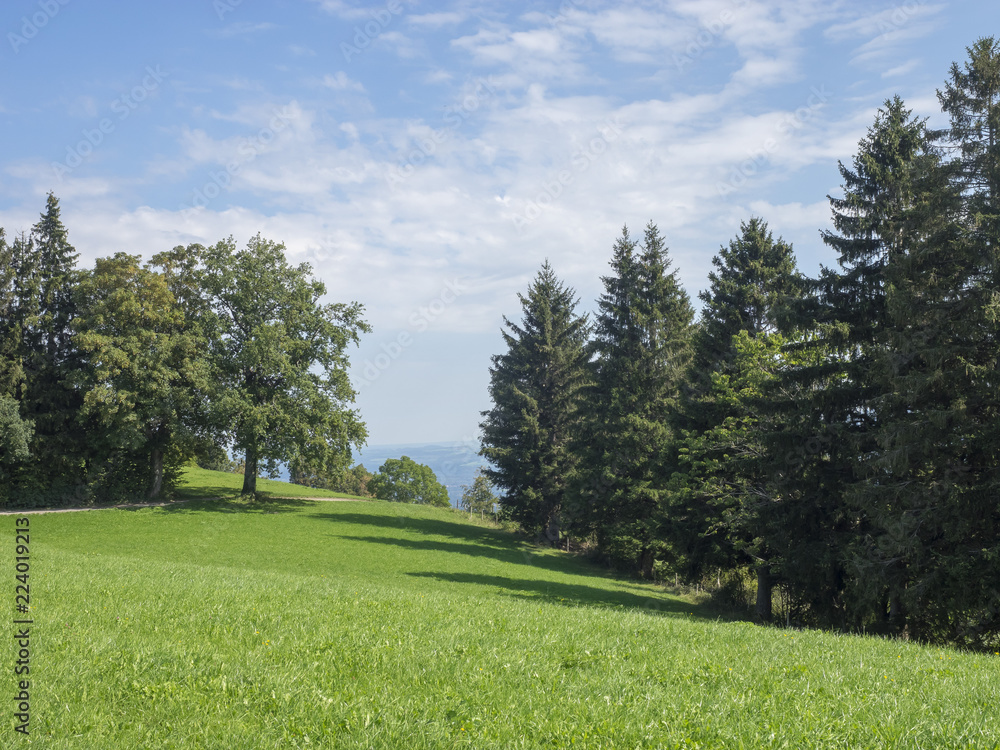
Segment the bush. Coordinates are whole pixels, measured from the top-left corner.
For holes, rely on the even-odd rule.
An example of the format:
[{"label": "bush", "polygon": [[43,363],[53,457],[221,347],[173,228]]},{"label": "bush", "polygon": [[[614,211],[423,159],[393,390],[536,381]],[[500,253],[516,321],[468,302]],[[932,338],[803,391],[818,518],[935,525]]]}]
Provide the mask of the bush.
[{"label": "bush", "polygon": [[428,466],[417,463],[408,457],[404,456],[399,459],[388,459],[379,469],[378,475],[373,476],[368,485],[375,497],[385,501],[426,504],[450,508],[450,501],[445,487],[439,483],[433,471]]},{"label": "bush", "polygon": [[492,490],[492,486],[489,480],[483,473],[482,467],[476,473],[473,484],[469,486],[463,486],[463,493],[459,503],[460,508],[470,513],[479,513],[484,518],[488,513],[492,518],[495,514],[497,499]]}]

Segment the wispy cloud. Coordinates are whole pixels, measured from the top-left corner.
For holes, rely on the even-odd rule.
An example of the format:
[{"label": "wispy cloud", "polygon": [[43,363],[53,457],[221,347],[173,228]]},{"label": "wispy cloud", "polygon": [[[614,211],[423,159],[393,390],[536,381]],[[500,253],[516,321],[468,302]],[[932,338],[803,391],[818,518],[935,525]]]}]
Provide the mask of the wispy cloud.
[{"label": "wispy cloud", "polygon": [[947,8],[945,4],[929,4],[919,0],[909,0],[905,3],[863,15],[846,22],[833,24],[824,32],[829,39],[838,42],[867,39],[853,50],[851,62],[855,64],[878,66],[896,54],[906,45],[933,34],[938,26],[933,18]]},{"label": "wispy cloud", "polygon": [[279,28],[276,24],[268,22],[255,23],[243,22],[236,22],[220,29],[210,31],[210,34],[222,38],[229,38],[241,36],[249,36],[274,29]]},{"label": "wispy cloud", "polygon": [[341,70],[334,74],[327,74],[323,80],[323,85],[335,91],[353,91],[364,92],[364,86],[360,83],[349,78],[346,73]]}]

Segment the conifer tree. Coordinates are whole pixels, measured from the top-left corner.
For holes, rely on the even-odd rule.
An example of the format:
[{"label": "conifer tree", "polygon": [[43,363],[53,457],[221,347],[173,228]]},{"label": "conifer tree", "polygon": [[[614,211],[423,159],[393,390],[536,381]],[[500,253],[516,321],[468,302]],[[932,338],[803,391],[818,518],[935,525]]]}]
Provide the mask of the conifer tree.
[{"label": "conifer tree", "polygon": [[603,278],[605,292],[599,300],[595,341],[594,382],[586,398],[587,417],[578,442],[582,465],[574,483],[573,521],[578,531],[595,531],[601,551],[615,562],[652,577],[655,561],[665,559],[664,520],[669,480],[678,460],[670,418],[676,407],[681,382],[689,357],[693,312],[689,298],[680,285],[658,228],[650,222],[646,227],[641,246],[631,239],[626,227],[615,245],[611,262],[612,275]]},{"label": "conifer tree", "polygon": [[[796,456],[795,468],[783,473],[783,492],[800,506],[798,544],[784,564],[795,599],[817,622],[845,627],[869,626],[885,616],[889,602],[872,576],[858,577],[855,551],[860,540],[870,538],[869,494],[875,478],[871,469],[881,450],[878,440],[886,414],[885,394],[892,389],[887,375],[879,365],[890,347],[890,316],[886,302],[890,278],[913,236],[911,208],[922,200],[919,175],[934,167],[933,134],[895,97],[879,110],[850,167],[840,164],[844,198],[830,198],[834,232],[823,232],[823,240],[838,253],[838,269],[824,268],[795,306],[797,327],[810,333],[796,348],[814,355],[784,373],[783,388],[790,393],[806,392],[807,398],[787,399],[777,407],[783,415],[784,427],[771,435],[773,455]],[[804,445],[817,445],[817,450],[795,455]]]},{"label": "conifer tree", "polygon": [[891,344],[881,363],[890,385],[882,402],[884,414],[878,430],[880,450],[866,496],[875,528],[858,559],[869,566],[863,572],[889,590],[891,628],[922,640],[955,642],[982,647],[1000,632],[1000,597],[993,583],[1000,574],[1000,512],[996,500],[1000,487],[1000,406],[997,389],[998,360],[997,271],[1000,158],[1000,46],[992,39],[981,39],[970,50],[964,69],[955,64],[939,99],[952,124],[945,143],[956,158],[916,172],[921,180],[911,206],[904,212],[906,247],[898,263],[890,267],[887,289]]},{"label": "conifer tree", "polygon": [[[796,269],[791,246],[773,235],[764,220],[755,217],[741,224],[740,234],[713,258],[714,271],[709,275],[709,288],[699,295],[705,303],[695,341],[695,351],[677,424],[684,428],[683,448],[685,467],[674,480],[677,486],[669,524],[677,564],[688,577],[696,578],[710,565],[730,568],[753,563],[759,577],[761,617],[768,620],[771,595],[771,555],[761,544],[760,500],[774,495],[766,469],[765,452],[759,436],[764,423],[760,415],[762,393],[758,377],[775,369],[782,338],[772,338],[779,330],[777,310],[787,297],[799,294],[802,281]],[[764,347],[761,351],[752,350],[758,338]]]},{"label": "conifer tree", "polygon": [[526,296],[518,294],[523,313],[520,326],[504,317],[507,330],[502,333],[508,352],[493,357],[490,385],[491,409],[483,413],[481,455],[491,463],[483,473],[501,493],[500,507],[525,529],[554,543],[561,535],[560,520],[565,504],[567,482],[577,460],[570,448],[579,424],[581,388],[586,384],[588,318],[577,314],[575,292],[559,281],[547,260],[536,276]]},{"label": "conifer tree", "polygon": [[71,325],[76,316],[74,289],[77,278],[76,262],[78,255],[68,239],[68,234],[61,220],[58,199],[51,193],[47,197],[46,210],[34,226],[28,239],[18,238],[15,254],[20,278],[18,324],[20,329],[24,380],[21,407],[21,415],[35,423],[35,430],[30,449],[35,471],[27,471],[26,476],[37,490],[49,495],[64,495],[83,484],[85,479],[89,447],[78,418],[83,395],[71,385],[71,376],[79,367],[78,354],[74,345]]},{"label": "conifer tree", "polygon": [[14,467],[30,458],[29,447],[34,425],[21,419],[20,403],[17,398],[19,387],[23,377],[23,369],[21,365],[20,330],[17,321],[17,272],[14,250],[7,244],[4,230],[0,227],[0,507],[9,500]]}]

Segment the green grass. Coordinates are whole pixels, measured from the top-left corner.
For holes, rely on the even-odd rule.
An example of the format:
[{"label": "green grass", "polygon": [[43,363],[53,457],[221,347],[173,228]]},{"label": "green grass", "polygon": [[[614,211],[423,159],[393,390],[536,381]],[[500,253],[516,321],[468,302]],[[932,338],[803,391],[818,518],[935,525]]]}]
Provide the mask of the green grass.
[{"label": "green grass", "polygon": [[[586,563],[554,551],[533,549],[513,537],[451,510],[373,502],[274,500],[253,505],[225,498],[151,508],[31,516],[32,633],[31,745],[44,748],[623,748],[991,748],[1000,746],[998,658],[873,639],[773,629],[713,620],[711,611],[639,583],[614,579]],[[11,730],[10,701],[0,740],[4,748],[28,744]],[[5,696],[15,695],[10,667],[3,666]],[[6,519],[9,559],[13,553],[13,516]]]},{"label": "green grass", "polygon": [[[175,494],[182,499],[198,497],[215,497],[234,498],[239,496],[243,482],[243,475],[208,470],[195,467],[185,467],[179,486]],[[271,497],[356,497],[321,489],[317,489],[264,478],[257,478],[257,495],[265,499]]]}]

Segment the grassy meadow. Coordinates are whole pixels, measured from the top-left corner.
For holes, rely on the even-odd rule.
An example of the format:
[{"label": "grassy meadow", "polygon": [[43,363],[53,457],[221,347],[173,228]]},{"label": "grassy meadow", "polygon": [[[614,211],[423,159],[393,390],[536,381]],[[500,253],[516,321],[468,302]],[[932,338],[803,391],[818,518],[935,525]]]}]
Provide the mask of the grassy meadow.
[{"label": "grassy meadow", "polygon": [[[248,506],[225,491],[231,476],[189,472],[187,495],[213,496],[164,507],[31,515],[31,740],[14,733],[9,710],[0,732],[0,747],[80,748],[623,748],[1000,748],[1000,658],[909,644],[720,621],[711,611],[646,584],[613,578],[591,564],[555,551],[535,549],[511,535],[452,510],[376,502],[275,499]],[[12,668],[4,667],[4,696],[15,695]],[[14,516],[4,516],[9,539],[8,562],[13,558]],[[263,487],[276,498],[303,488]]]}]

